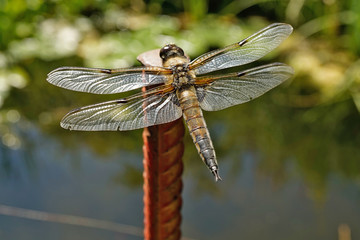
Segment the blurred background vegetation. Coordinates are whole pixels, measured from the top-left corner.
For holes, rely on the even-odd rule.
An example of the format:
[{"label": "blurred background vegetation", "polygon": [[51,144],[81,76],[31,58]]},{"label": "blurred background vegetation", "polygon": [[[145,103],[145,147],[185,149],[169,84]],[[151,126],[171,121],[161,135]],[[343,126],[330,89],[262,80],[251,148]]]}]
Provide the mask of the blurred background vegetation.
[{"label": "blurred background vegetation", "polygon": [[[265,62],[277,60],[286,62],[295,69],[295,76],[272,95],[272,103],[257,110],[254,104],[220,115],[229,121],[227,128],[233,128],[240,133],[226,137],[226,141],[218,140],[222,148],[232,148],[231,142],[241,140],[248,144],[249,135],[256,140],[252,143],[263,147],[265,157],[279,162],[294,151],[300,167],[317,175],[317,181],[321,181],[333,168],[351,177],[359,176],[360,163],[358,159],[351,161],[359,153],[360,131],[359,113],[360,109],[360,22],[359,18],[360,2],[356,0],[342,1],[331,0],[315,1],[269,1],[265,0],[221,1],[180,1],[152,0],[90,1],[86,0],[70,1],[14,0],[10,1],[2,0],[0,4],[0,89],[1,123],[18,121],[20,117],[32,121],[41,128],[60,134],[69,135],[58,127],[59,119],[73,106],[93,103],[110,98],[60,90],[46,83],[46,74],[54,68],[66,65],[113,68],[137,65],[136,56],[144,51],[162,47],[165,43],[173,42],[179,45],[193,58],[207,51],[238,41],[272,22],[286,22],[292,24],[295,30],[292,36],[274,52],[260,61]],[[20,146],[20,139],[5,126],[0,129],[3,144],[15,148]],[[241,119],[241,125],[232,114],[239,115],[240,111],[252,116]],[[126,148],[135,147],[126,137]],[[98,138],[93,138],[90,143],[96,148]],[[274,102],[281,106],[272,111]],[[319,156],[316,161],[311,160],[315,155]],[[106,151],[102,145],[98,150]]]},{"label": "blurred background vegetation", "polygon": [[[30,141],[32,136],[21,133],[34,127],[38,128],[47,135],[56,137],[65,148],[77,149],[79,140],[99,154],[105,156],[119,148],[141,155],[141,142],[140,131],[117,133],[85,133],[71,134],[59,127],[60,118],[72,108],[111,99],[115,96],[102,96],[73,92],[53,87],[45,81],[47,73],[59,66],[77,66],[115,68],[137,65],[136,56],[145,51],[161,47],[167,43],[176,43],[192,58],[208,51],[239,41],[273,22],[285,22],[294,26],[294,33],[276,50],[251,66],[276,61],[285,62],[295,69],[294,77],[268,94],[252,102],[223,111],[205,114],[221,166],[225,162],[231,166],[224,175],[231,181],[242,170],[240,154],[253,151],[259,161],[256,173],[271,178],[274,186],[279,187],[291,179],[295,173],[288,169],[290,163],[305,182],[309,198],[318,203],[325,202],[329,176],[335,174],[351,181],[360,188],[360,33],[360,1],[356,0],[226,0],[222,1],[188,0],[121,0],[115,1],[91,0],[62,1],[58,0],[0,0],[0,134],[3,147],[0,156],[4,156],[5,149],[19,150]],[[201,191],[217,191],[208,172],[199,159],[190,139],[186,136],[185,174],[195,181],[194,187]],[[113,179],[118,183],[141,187],[141,170],[129,165],[127,170]],[[13,168],[11,162],[2,157],[2,175],[9,175]]]}]

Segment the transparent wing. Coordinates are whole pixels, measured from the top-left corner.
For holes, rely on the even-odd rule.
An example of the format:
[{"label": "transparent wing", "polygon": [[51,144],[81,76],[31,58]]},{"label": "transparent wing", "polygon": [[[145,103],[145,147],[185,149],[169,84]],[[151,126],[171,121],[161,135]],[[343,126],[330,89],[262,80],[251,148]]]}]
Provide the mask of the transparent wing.
[{"label": "transparent wing", "polygon": [[[158,89],[144,94],[146,94],[145,98],[143,97],[143,93],[137,94],[127,99],[123,99],[112,101],[102,103],[84,107],[69,112],[61,121],[61,125],[64,129],[87,131],[114,131],[131,130],[169,122],[177,119],[182,116],[182,111],[177,102],[177,98],[173,91],[169,92],[170,88],[164,91],[159,91],[159,87]],[[161,92],[164,94],[159,94]]]},{"label": "transparent wing", "polygon": [[167,81],[167,75],[171,74],[171,70],[160,67],[144,67],[124,69],[104,69],[92,68],[70,67],[62,67],[54,70],[48,74],[47,81],[57,86],[68,89],[83,92],[99,94],[109,94],[123,92],[147,86],[163,83]]},{"label": "transparent wing", "polygon": [[204,54],[193,60],[190,64],[190,69],[194,70],[196,75],[204,74],[210,72],[218,70],[242,65],[256,60],[264,56],[275,48],[292,33],[293,29],[291,25],[282,23],[274,23],[243,40],[237,43],[228,46],[222,49],[217,50]]},{"label": "transparent wing", "polygon": [[196,79],[197,89],[197,94],[201,108],[207,111],[215,111],[227,108],[228,107],[249,101],[263,94],[286,80],[294,74],[293,70],[291,67],[281,63],[274,63],[250,69],[242,72],[223,75],[204,77],[199,77]]}]

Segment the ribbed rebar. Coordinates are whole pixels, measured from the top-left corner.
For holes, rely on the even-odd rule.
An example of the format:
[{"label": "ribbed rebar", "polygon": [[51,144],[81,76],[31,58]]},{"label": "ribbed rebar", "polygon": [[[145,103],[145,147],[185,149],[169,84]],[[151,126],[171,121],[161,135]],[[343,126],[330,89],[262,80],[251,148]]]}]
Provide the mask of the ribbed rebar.
[{"label": "ribbed rebar", "polygon": [[[183,139],[184,133],[184,127],[182,117],[176,121],[160,125],[149,127],[144,129],[143,136],[144,145],[143,146],[144,158],[143,162],[144,168],[143,176],[144,180],[144,240],[177,240],[181,238],[181,233],[180,229],[181,221],[181,210],[182,200],[181,196],[182,186],[182,182],[181,177],[183,169],[182,157],[184,149]],[[161,60],[159,56],[159,50],[153,50],[139,55],[138,60],[147,66],[161,66]]]},{"label": "ribbed rebar", "polygon": [[184,147],[182,139],[184,135],[184,128],[182,119],[166,124],[156,126],[145,129],[143,133],[144,147],[143,145],[144,157],[144,222],[145,226],[144,235],[146,240],[151,240],[180,239],[181,233],[180,229],[181,219],[181,209],[182,201],[181,197],[182,185],[181,175],[183,170],[182,158]]}]

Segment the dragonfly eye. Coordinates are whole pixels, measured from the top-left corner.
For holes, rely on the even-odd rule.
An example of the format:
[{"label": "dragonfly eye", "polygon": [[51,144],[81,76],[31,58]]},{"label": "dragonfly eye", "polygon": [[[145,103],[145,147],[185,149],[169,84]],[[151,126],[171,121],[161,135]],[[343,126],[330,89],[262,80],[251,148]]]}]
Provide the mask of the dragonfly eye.
[{"label": "dragonfly eye", "polygon": [[163,61],[165,61],[170,58],[175,57],[184,57],[184,51],[179,47],[174,44],[166,44],[160,51],[160,56]]}]

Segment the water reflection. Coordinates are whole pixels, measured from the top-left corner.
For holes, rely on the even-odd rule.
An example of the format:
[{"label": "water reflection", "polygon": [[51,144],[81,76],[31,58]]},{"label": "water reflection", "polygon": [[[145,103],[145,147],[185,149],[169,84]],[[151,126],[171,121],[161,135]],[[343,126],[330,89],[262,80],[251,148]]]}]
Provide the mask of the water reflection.
[{"label": "water reflection", "polygon": [[[16,130],[21,137],[22,147],[16,150],[1,145],[0,196],[0,202],[6,205],[69,215],[75,215],[97,219],[102,219],[114,222],[122,222],[142,228],[142,193],[141,188],[129,189],[125,182],[117,184],[114,177],[126,171],[125,164],[141,169],[141,154],[133,154],[118,150],[105,157],[101,157],[83,144],[79,144],[76,151],[66,147],[49,135],[40,132],[38,128],[30,123],[21,121],[10,127]],[[0,215],[1,237],[5,239],[23,239],[22,234],[17,230],[29,231],[28,227],[32,226],[39,234],[31,234],[26,239],[37,239],[41,237],[61,235],[79,236],[79,239],[96,239],[107,236],[111,239],[114,233],[90,229],[88,232],[80,228],[69,227],[47,223],[33,223],[28,220],[14,219]],[[45,226],[58,226],[54,228],[50,227],[40,231]],[[135,236],[126,239],[142,239]],[[124,236],[118,233],[114,236]]]},{"label": "water reflection", "polygon": [[[256,143],[257,134],[248,128],[248,123],[238,129],[245,133],[250,130],[253,141],[246,142],[246,137],[236,134],[234,144],[239,150],[233,150],[225,143],[232,140],[223,133],[214,145],[218,147],[224,181],[216,185],[200,161],[190,139],[187,144],[184,183],[183,234],[198,239],[231,239],[240,234],[248,238],[261,239],[269,235],[277,237],[290,236],[294,239],[334,238],[339,224],[347,224],[355,237],[359,233],[357,226],[360,214],[359,200],[360,182],[339,168],[332,166],[330,155],[325,155],[326,160],[311,158],[312,166],[302,165],[295,156],[282,158],[276,143],[273,150],[269,151],[270,147],[260,148]],[[95,152],[83,141],[93,135],[79,135],[74,132],[67,132],[70,136],[71,146],[64,144],[65,137],[54,137],[40,130],[34,125],[21,120],[11,126],[21,136],[22,148],[13,150],[1,144],[0,200],[2,204],[24,208],[105,220],[140,227],[142,226],[141,151],[121,150],[116,147],[105,152]],[[41,223],[0,215],[1,237],[21,239],[24,237],[15,229],[21,229],[31,235],[30,239],[57,235],[64,236],[78,236],[78,239],[96,239],[100,237],[108,239],[138,239],[140,238],[95,229],[85,230],[81,227],[72,227],[50,223]],[[317,165],[316,161],[326,162],[330,166],[324,171],[318,172],[321,167],[313,169]],[[221,115],[213,117],[209,126],[220,124],[216,120]],[[314,196],[314,189],[319,191],[321,202]],[[110,138],[97,143],[106,145]],[[134,148],[141,150],[140,141]],[[28,227],[39,230],[35,234]],[[262,155],[269,152],[269,159]],[[357,162],[355,157],[348,160]],[[117,133],[117,139],[123,138]],[[138,177],[134,182],[134,176]]]}]

